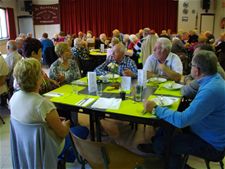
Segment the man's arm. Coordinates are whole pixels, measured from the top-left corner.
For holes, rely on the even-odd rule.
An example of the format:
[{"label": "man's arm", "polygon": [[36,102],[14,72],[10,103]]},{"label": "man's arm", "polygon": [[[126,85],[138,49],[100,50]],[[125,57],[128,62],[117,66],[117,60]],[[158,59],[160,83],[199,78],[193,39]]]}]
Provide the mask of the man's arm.
[{"label": "man's arm", "polygon": [[170,79],[175,81],[178,82],[181,80],[181,76],[183,76],[181,74],[176,72],[172,70],[164,64],[159,64],[159,67],[169,78]]},{"label": "man's arm", "polygon": [[104,75],[105,75],[109,72],[108,69],[107,64],[108,66],[108,61],[106,61],[100,65],[99,66],[95,68],[94,73],[95,71],[97,76]]},{"label": "man's arm", "polygon": [[0,86],[4,85],[6,81],[6,77],[8,76],[0,76]]}]

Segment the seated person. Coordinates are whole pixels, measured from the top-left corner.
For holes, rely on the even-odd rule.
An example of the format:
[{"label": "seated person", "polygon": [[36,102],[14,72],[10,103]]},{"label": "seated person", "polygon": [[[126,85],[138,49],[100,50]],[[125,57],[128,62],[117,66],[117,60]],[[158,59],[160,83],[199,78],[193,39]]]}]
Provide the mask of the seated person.
[{"label": "seated person", "polygon": [[107,40],[107,37],[105,33],[101,33],[103,34],[100,34],[99,39],[97,38],[95,42],[95,49],[100,49],[101,44],[104,44],[104,48],[108,48],[109,42],[109,40]]},{"label": "seated person", "polygon": [[122,76],[129,76],[133,78],[135,78],[137,77],[137,73],[138,71],[135,62],[128,57],[125,56],[125,48],[123,44],[121,43],[117,44],[113,47],[113,55],[103,63],[97,67],[94,71],[95,71],[97,76],[104,75],[110,73],[108,66],[110,63],[114,62],[118,64],[118,71],[117,73]]},{"label": "seated person", "polygon": [[[65,120],[61,121],[55,106],[47,99],[41,96],[39,92],[42,81],[41,64],[37,59],[32,58],[28,58],[19,61],[15,67],[13,74],[19,85],[20,90],[14,93],[9,103],[9,106],[11,114],[11,118],[15,119],[20,122],[29,124],[40,123],[46,123],[48,127],[49,137],[52,137],[55,142],[58,146],[58,150],[56,156],[61,154],[61,158],[65,152],[72,144],[69,140],[69,135],[68,135],[70,127],[70,120]],[[80,127],[75,127],[71,129],[76,135],[82,138],[87,138],[89,132],[87,128],[79,126]],[[71,162],[75,160],[75,155],[73,151],[69,151],[67,156]],[[41,52],[40,55],[41,58]]]},{"label": "seated person", "polygon": [[[42,46],[40,41],[34,38],[27,38],[23,43],[23,54],[24,58],[34,58],[41,62],[42,52],[41,46],[42,48]],[[57,87],[59,87],[59,85],[56,81],[49,78],[46,73],[43,70],[41,71],[42,75],[42,81],[41,86],[39,92],[41,94],[45,93],[54,89]],[[14,90],[19,90],[19,86],[16,81],[15,79],[14,81]]]},{"label": "seated person", "polygon": [[113,52],[113,48],[112,50],[113,46],[114,46],[119,43],[119,39],[115,37],[114,36],[111,40],[110,46],[112,47],[110,48],[108,48],[107,51],[107,58],[108,60],[111,56],[112,57]]},{"label": "seated person", "polygon": [[59,57],[51,66],[49,72],[49,76],[50,78],[55,80],[60,84],[66,84],[70,83],[75,80],[80,78],[81,76],[79,68],[77,64],[72,58],[72,54],[70,48],[67,43],[63,42],[59,42],[55,47],[55,51],[58,57]]},{"label": "seated person", "polygon": [[74,41],[74,47],[72,48],[71,49],[73,56],[74,58],[75,56],[75,60],[81,58],[79,59],[85,60],[89,59],[89,53],[88,49],[84,47],[82,43],[82,39],[78,38],[77,37]]},{"label": "seated person", "polygon": [[148,78],[152,76],[163,76],[167,77],[167,78],[175,81],[178,82],[180,81],[183,70],[182,62],[181,61],[179,57],[175,54],[171,52],[172,44],[170,40],[166,38],[159,38],[156,43],[154,47],[154,54],[150,55],[147,59],[144,65],[143,69],[147,71],[148,77]]},{"label": "seated person", "polygon": [[54,46],[54,45],[52,41],[52,39],[51,41],[48,37],[48,34],[47,33],[43,33],[42,36],[41,41],[40,39],[42,46],[42,54],[43,64],[47,65],[45,64],[47,64],[47,60],[48,58],[46,57],[52,57],[50,56],[46,56],[46,50],[48,50],[48,48],[52,48],[53,50]]},{"label": "seated person", "polygon": [[[193,99],[197,93],[199,88],[199,86],[197,80],[193,80],[195,79],[190,75],[192,74],[185,76],[184,78],[184,82],[186,85],[181,88],[181,91],[182,95],[186,97],[187,98]],[[212,46],[207,44],[203,44],[196,46],[196,47],[194,51],[194,55],[195,54],[199,51],[201,50],[205,50],[214,52],[214,50]],[[217,71],[221,76],[224,80],[225,78],[225,73],[223,69],[220,65],[218,61],[217,66]]]},{"label": "seated person", "polygon": [[9,69],[7,64],[2,56],[0,54],[0,95],[1,99],[0,99],[2,107],[3,106],[7,104],[7,101],[5,97],[4,98],[2,94],[7,94],[8,90],[6,80],[8,73],[9,73]]},{"label": "seated person", "polygon": [[[154,101],[149,101],[145,102],[145,107],[146,111],[151,112],[155,107],[155,113],[158,118],[164,120],[173,125],[179,128],[183,128],[188,126],[190,127],[181,133],[177,133],[172,136],[170,145],[171,149],[169,157],[169,164],[168,169],[180,169],[183,162],[182,155],[187,154],[193,155],[208,159],[213,159],[222,158],[225,150],[225,125],[224,121],[225,117],[225,81],[217,72],[217,57],[213,52],[202,50],[193,55],[191,73],[197,81],[200,87],[195,97],[189,107],[182,112],[175,111],[165,107],[157,106]],[[141,144],[137,147],[142,151],[151,151],[162,155],[168,140],[166,140],[166,128],[161,129],[161,133],[157,132],[155,136],[152,140],[152,144]]]}]

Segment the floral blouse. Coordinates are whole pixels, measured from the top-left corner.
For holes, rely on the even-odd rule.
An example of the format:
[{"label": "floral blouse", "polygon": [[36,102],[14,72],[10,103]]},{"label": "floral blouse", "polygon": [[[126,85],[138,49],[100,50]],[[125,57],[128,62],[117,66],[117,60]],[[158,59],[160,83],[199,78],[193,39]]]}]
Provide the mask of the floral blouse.
[{"label": "floral blouse", "polygon": [[74,57],[76,58],[80,57],[78,58],[85,60],[89,59],[89,53],[88,49],[84,48],[80,48],[80,49],[75,47],[74,46],[71,50],[73,54]]},{"label": "floral blouse", "polygon": [[75,80],[81,78],[81,76],[79,68],[77,64],[73,59],[69,60],[69,66],[66,70],[61,64],[61,62],[58,58],[51,66],[50,68],[49,75],[50,78],[55,80],[58,81],[58,75],[64,75],[65,79],[61,84],[66,84],[70,83]]}]

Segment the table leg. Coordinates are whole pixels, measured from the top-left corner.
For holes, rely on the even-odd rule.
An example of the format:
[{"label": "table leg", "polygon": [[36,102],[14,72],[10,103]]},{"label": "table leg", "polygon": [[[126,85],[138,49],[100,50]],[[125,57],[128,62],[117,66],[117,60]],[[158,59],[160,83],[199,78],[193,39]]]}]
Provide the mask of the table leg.
[{"label": "table leg", "polygon": [[101,127],[100,120],[99,116],[95,115],[96,129],[96,133],[97,141],[100,142],[101,142]]},{"label": "table leg", "polygon": [[90,136],[92,141],[95,141],[95,136],[94,125],[94,121],[95,121],[94,117],[92,113],[90,113],[89,116],[90,132]]}]

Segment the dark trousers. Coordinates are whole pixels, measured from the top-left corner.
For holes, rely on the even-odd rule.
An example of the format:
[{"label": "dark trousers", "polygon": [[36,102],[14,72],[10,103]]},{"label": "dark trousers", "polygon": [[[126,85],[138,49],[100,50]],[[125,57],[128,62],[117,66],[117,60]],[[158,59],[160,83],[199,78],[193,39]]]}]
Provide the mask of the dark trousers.
[{"label": "dark trousers", "polygon": [[[180,132],[176,134],[173,135],[172,138],[170,146],[170,153],[168,165],[168,169],[179,169],[181,168],[183,163],[183,158],[181,157],[185,154],[188,154],[203,158],[209,159],[214,160],[212,159],[217,159],[223,156],[223,151],[219,151],[217,150],[211,145],[203,140],[199,137],[188,130],[183,131],[185,132]],[[165,130],[160,128],[153,140],[153,148],[155,152],[162,155],[164,152],[165,147],[167,140],[164,135],[165,135]]]}]

